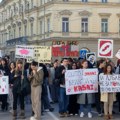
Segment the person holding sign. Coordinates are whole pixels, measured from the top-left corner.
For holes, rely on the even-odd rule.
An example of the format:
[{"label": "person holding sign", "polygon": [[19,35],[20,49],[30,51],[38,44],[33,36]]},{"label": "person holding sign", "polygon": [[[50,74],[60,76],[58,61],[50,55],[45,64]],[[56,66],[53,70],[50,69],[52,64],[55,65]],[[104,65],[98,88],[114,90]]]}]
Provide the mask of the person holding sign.
[{"label": "person holding sign", "polygon": [[[112,114],[113,106],[113,102],[116,101],[116,94],[114,93],[101,93],[101,101],[104,102],[104,116],[105,120],[108,120],[113,118]],[[113,73],[112,69],[112,65],[108,64],[107,64],[105,68],[104,73],[100,73],[102,74],[107,75],[112,75]]]},{"label": "person holding sign", "polygon": [[[85,114],[84,115],[84,111],[85,105],[87,105],[88,117],[88,118],[92,118],[91,107],[91,106],[94,102],[94,96],[93,95],[95,94],[89,93],[83,93],[79,95],[78,94],[78,98],[77,103],[80,104],[80,117],[83,118]],[[83,60],[82,63],[82,67],[83,69],[87,69],[88,67],[88,61],[87,60]]]}]

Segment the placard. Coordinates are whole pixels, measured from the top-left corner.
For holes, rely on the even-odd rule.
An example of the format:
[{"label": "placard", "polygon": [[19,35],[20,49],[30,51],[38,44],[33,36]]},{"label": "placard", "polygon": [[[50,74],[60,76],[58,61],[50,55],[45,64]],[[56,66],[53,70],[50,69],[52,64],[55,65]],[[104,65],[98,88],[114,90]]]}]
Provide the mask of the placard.
[{"label": "placard", "polygon": [[120,59],[120,49],[119,49],[115,56],[119,59]]},{"label": "placard", "polygon": [[99,79],[100,89],[101,93],[109,93],[120,92],[120,75],[115,75],[117,74],[111,75],[107,75],[101,74],[99,75]]},{"label": "placard", "polygon": [[112,58],[113,56],[113,40],[107,39],[99,39],[98,42],[98,57],[108,58]]},{"label": "placard", "polygon": [[29,58],[34,58],[34,47],[32,46],[27,46],[17,45],[16,47],[15,58],[26,58],[24,59]]},{"label": "placard", "polygon": [[34,46],[34,58],[29,58],[28,57],[27,62],[30,63],[34,60],[40,63],[51,63],[51,59],[52,55],[51,51],[52,51],[50,46]]},{"label": "placard", "polygon": [[7,94],[9,94],[9,83],[8,76],[0,76],[0,95]]},{"label": "placard", "polygon": [[76,70],[67,70],[65,74],[65,78],[66,92],[67,95],[77,94],[86,93],[94,93],[98,92],[98,70],[96,69],[80,69]]},{"label": "placard", "polygon": [[86,59],[92,64],[94,64],[96,60],[96,56],[95,52],[89,52],[91,53],[86,53]]}]

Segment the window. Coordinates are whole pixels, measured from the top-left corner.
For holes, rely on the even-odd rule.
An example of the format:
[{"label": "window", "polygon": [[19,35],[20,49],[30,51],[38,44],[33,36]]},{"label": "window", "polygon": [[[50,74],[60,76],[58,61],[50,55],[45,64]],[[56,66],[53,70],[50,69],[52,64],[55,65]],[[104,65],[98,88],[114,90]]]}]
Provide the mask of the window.
[{"label": "window", "polygon": [[50,19],[48,17],[47,22],[47,32],[50,32]]},{"label": "window", "polygon": [[19,37],[21,37],[21,27],[19,27]]},{"label": "window", "polygon": [[33,23],[31,23],[31,36],[33,36]]},{"label": "window", "polygon": [[107,0],[102,0],[102,3],[107,3]]},{"label": "window", "polygon": [[27,36],[27,25],[25,25],[24,28],[25,36]]},{"label": "window", "polygon": [[40,21],[40,34],[43,34],[43,23],[44,22]]},{"label": "window", "polygon": [[64,2],[68,2],[70,0],[63,0]]},{"label": "window", "polygon": [[108,19],[102,19],[101,22],[101,32],[105,33],[108,32]]},{"label": "window", "polygon": [[69,18],[62,18],[62,32],[69,32]]},{"label": "window", "polygon": [[31,0],[31,8],[33,8],[33,0]]},{"label": "window", "polygon": [[88,0],[82,0],[82,2],[88,2]]},{"label": "window", "polygon": [[88,18],[82,18],[81,23],[81,31],[84,32],[88,32]]}]

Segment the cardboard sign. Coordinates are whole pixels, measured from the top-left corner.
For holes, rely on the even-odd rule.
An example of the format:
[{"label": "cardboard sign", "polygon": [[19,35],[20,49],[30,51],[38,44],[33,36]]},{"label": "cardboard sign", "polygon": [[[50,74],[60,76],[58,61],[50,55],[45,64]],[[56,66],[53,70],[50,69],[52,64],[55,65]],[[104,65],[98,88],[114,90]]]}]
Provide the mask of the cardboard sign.
[{"label": "cardboard sign", "polygon": [[113,40],[107,39],[99,39],[98,42],[98,57],[108,58],[112,58],[113,56]]},{"label": "cardboard sign", "polygon": [[111,93],[120,92],[120,75],[115,75],[117,74],[111,75],[107,75],[101,74],[99,75],[99,79],[100,89],[101,93]]},{"label": "cardboard sign", "polygon": [[7,94],[9,94],[9,83],[8,76],[0,76],[0,95]]},{"label": "cardboard sign", "polygon": [[34,46],[34,58],[28,58],[27,61],[29,63],[31,63],[33,60],[38,62],[41,63],[51,63],[51,59],[52,55],[51,51],[52,51],[50,46]]},{"label": "cardboard sign", "polygon": [[34,58],[34,47],[32,46],[25,46],[17,45],[16,47],[15,58],[26,58],[24,59],[28,58],[32,58],[30,57]]},{"label": "cardboard sign", "polygon": [[66,92],[67,95],[77,94],[86,93],[94,93],[98,92],[98,70],[96,69],[81,69],[77,70],[67,70],[65,74],[65,78]]},{"label": "cardboard sign", "polygon": [[94,64],[96,60],[96,54],[93,52],[89,53],[86,53],[86,59],[92,64]]},{"label": "cardboard sign", "polygon": [[76,41],[65,41],[67,42],[63,41],[53,41],[52,52],[52,56],[57,57],[66,57],[64,56],[69,57],[78,57],[79,55],[79,49],[78,42]]},{"label": "cardboard sign", "polygon": [[120,49],[119,49],[115,56],[119,59],[120,59]]}]

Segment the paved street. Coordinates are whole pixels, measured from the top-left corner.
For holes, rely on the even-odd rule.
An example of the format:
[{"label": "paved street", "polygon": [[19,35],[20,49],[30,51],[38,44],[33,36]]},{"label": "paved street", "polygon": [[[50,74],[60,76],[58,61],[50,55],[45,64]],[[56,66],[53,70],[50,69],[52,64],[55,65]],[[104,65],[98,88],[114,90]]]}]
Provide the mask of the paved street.
[{"label": "paved street", "polygon": [[[42,115],[42,120],[89,120],[87,117],[87,115],[85,118],[81,118],[78,116],[71,117],[65,118],[60,118],[57,112],[57,105],[54,105],[55,111],[53,112],[45,112],[43,117]],[[0,112],[0,120],[12,120],[12,115],[8,112]],[[31,114],[31,110],[30,105],[27,105],[26,108],[27,108],[26,111],[26,117],[28,117],[24,120],[29,120]],[[93,110],[93,118],[90,120],[103,120],[103,117],[97,117],[96,111],[95,113]],[[113,116],[115,117],[114,120],[120,120],[120,115],[117,114]],[[19,118],[18,120],[20,120]]]}]

